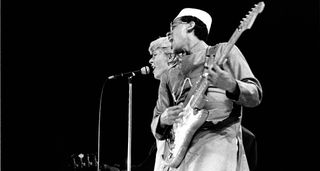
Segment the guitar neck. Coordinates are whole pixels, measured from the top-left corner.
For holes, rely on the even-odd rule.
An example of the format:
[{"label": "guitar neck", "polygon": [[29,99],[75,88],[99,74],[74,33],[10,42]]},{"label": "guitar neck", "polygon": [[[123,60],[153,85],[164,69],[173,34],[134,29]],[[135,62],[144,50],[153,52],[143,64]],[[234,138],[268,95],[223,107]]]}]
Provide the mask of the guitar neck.
[{"label": "guitar neck", "polygon": [[234,32],[231,37],[227,43],[226,48],[225,47],[222,53],[222,58],[226,58],[226,57],[229,53],[235,44],[238,39],[242,33],[244,31],[241,31],[237,28]]},{"label": "guitar neck", "polygon": [[[259,2],[261,3],[256,4],[254,9],[253,7],[249,13],[244,20],[239,23],[241,23],[238,28],[234,31],[231,37],[227,43],[226,48],[223,48],[223,50],[221,54],[220,53],[221,57],[217,63],[219,65],[220,65],[224,62],[226,58],[238,39],[241,35],[246,29],[250,29],[252,26],[254,21],[259,13],[261,13],[264,8],[264,2]],[[206,89],[208,85],[207,79],[203,77],[199,80],[199,81],[196,85],[196,86],[191,89],[189,94],[184,104],[184,107],[188,103],[192,95],[194,95],[192,100],[191,102],[191,106],[196,106],[200,103],[202,96],[206,90]]]},{"label": "guitar neck", "polygon": [[[229,53],[240,36],[246,29],[250,29],[252,26],[258,14],[262,12],[264,8],[265,5],[264,2],[258,2],[260,3],[256,4],[254,8],[251,9],[253,10],[248,13],[244,19],[245,20],[242,20],[240,25],[239,26],[234,32],[228,42],[225,49],[223,51],[221,55],[222,55],[222,58],[220,59],[224,59]],[[219,60],[222,61],[224,60]]]},{"label": "guitar neck", "polygon": [[[192,107],[196,107],[200,102],[202,98],[202,96],[206,90],[208,85],[208,83],[207,78],[201,77],[201,78],[195,89],[191,91],[195,91],[194,93],[194,97],[191,102],[190,104]],[[222,53],[222,59],[225,58],[231,50],[234,45],[240,36],[242,32],[237,28],[234,33],[233,33],[226,46],[226,47]],[[188,96],[187,101],[189,101],[190,100]],[[222,61],[224,60],[220,60]],[[191,94],[193,94],[192,92]]]}]

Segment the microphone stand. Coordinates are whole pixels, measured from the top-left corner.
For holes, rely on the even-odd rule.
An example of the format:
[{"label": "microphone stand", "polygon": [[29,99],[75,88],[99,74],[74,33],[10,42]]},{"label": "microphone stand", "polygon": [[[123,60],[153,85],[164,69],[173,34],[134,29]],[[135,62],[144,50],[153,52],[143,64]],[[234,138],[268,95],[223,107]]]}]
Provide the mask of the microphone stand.
[{"label": "microphone stand", "polygon": [[[132,133],[132,79],[136,74],[134,73],[138,71],[131,72],[132,75],[128,77],[129,90],[128,109],[128,136],[127,153],[127,171],[131,171],[131,151]],[[100,159],[100,128],[101,106],[101,99],[100,101],[99,115],[98,134],[98,164],[97,171],[99,171]],[[149,67],[142,67],[145,69],[145,73],[144,73],[141,68],[140,72],[143,74],[147,74],[149,73]],[[118,76],[109,76],[108,79],[113,79]],[[130,74],[130,73],[125,73],[120,75],[123,76]]]},{"label": "microphone stand", "polygon": [[132,77],[135,75],[128,77],[129,91],[128,108],[128,138],[127,155],[127,171],[131,171],[131,149],[132,133]]}]

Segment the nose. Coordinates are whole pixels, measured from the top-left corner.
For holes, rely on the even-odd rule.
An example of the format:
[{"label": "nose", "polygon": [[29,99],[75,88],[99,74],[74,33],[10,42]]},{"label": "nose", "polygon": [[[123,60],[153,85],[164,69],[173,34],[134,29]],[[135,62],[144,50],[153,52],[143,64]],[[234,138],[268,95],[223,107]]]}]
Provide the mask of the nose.
[{"label": "nose", "polygon": [[149,63],[152,64],[153,62],[153,58],[154,57],[150,58]]},{"label": "nose", "polygon": [[171,32],[167,32],[166,35],[169,41],[172,42],[173,38],[172,40],[172,33]]}]

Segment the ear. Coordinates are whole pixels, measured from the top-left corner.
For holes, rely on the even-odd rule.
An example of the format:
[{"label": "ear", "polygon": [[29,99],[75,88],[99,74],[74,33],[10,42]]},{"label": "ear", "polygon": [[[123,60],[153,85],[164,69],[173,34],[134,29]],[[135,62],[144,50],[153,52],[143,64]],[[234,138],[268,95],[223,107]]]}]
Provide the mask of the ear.
[{"label": "ear", "polygon": [[195,22],[194,21],[190,21],[192,22],[188,23],[187,30],[188,32],[192,32],[195,26]]}]

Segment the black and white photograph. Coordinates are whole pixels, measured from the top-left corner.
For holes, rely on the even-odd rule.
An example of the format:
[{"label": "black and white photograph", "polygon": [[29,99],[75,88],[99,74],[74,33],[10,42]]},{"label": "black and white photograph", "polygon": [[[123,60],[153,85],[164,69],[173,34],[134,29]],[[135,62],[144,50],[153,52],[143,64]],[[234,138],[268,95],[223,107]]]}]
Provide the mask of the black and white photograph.
[{"label": "black and white photograph", "polygon": [[319,1],[231,0],[157,1],[42,1],[21,1],[17,2],[4,0],[1,5],[1,171],[19,170],[66,171],[254,171],[287,170],[311,170],[315,164],[317,144],[318,85],[318,63],[320,7]]}]

